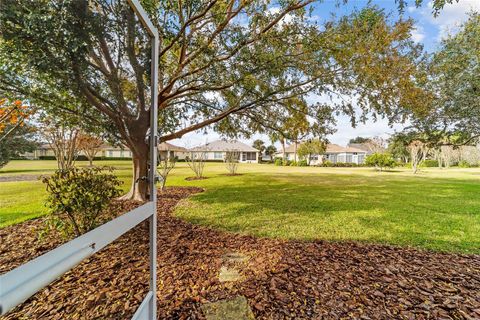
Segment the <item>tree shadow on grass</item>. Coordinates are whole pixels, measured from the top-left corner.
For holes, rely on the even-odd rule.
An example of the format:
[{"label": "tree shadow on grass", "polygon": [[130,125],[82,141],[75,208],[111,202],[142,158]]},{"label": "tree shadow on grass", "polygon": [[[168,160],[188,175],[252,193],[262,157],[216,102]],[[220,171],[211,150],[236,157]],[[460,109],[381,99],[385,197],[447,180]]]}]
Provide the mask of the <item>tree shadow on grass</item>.
[{"label": "tree shadow on grass", "polygon": [[480,252],[480,214],[480,198],[476,201],[476,196],[480,191],[480,185],[472,181],[452,181],[444,179],[417,179],[409,177],[389,177],[385,178],[358,176],[335,176],[295,177],[283,175],[261,177],[253,176],[244,179],[242,184],[219,186],[192,198],[191,203],[200,206],[179,211],[179,215],[195,223],[203,224],[231,231],[261,236],[309,240],[316,239],[339,240],[348,240],[416,246],[430,249],[451,251]]}]

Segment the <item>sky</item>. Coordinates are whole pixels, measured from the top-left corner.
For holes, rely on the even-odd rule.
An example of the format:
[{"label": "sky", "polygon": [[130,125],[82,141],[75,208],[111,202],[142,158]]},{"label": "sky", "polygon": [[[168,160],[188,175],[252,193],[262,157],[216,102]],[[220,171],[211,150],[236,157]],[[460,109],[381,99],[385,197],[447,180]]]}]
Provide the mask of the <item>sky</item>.
[{"label": "sky", "polygon": [[[446,5],[436,18],[432,13],[431,2],[425,0],[421,7],[414,7],[414,0],[410,0],[408,6],[403,14],[403,18],[412,18],[415,22],[416,29],[412,32],[412,39],[416,42],[422,44],[427,52],[432,52],[437,49],[442,39],[449,34],[454,34],[458,28],[467,18],[470,11],[480,11],[480,0],[461,0],[455,3]],[[402,131],[404,124],[395,124],[391,128],[386,120],[380,118],[376,121],[370,120],[353,129],[348,118],[344,116],[337,116],[337,132],[327,137],[330,142],[342,145],[346,145],[350,139],[357,136],[368,137],[380,136],[387,138],[396,131]],[[336,6],[337,0],[324,0],[323,2],[316,4],[313,13],[313,18],[321,22],[330,17],[333,12],[337,17],[348,14],[354,10],[363,8],[369,3],[376,5],[392,15],[392,19],[398,18],[399,14],[395,0],[350,0],[346,5]],[[210,129],[206,132],[193,132],[186,135],[181,139],[173,140],[172,143],[183,146],[191,147],[210,142],[222,138]],[[263,139],[266,144],[270,144],[267,136],[258,134],[249,139],[240,139],[250,145],[256,139]]]}]

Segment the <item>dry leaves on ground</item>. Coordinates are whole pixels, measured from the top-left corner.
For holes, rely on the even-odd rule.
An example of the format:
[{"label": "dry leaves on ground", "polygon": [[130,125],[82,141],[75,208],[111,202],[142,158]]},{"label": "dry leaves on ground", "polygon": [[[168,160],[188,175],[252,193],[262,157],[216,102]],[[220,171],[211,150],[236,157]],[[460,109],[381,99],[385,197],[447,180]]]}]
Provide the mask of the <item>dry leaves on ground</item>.
[{"label": "dry leaves on ground", "polygon": [[[188,223],[170,215],[174,206],[185,197],[202,190],[196,188],[170,188],[159,194],[158,249],[158,310],[160,319],[204,319],[201,309],[202,303],[238,296],[245,296],[257,319],[329,319],[352,318],[377,319],[480,319],[480,256],[438,253],[406,248],[353,243],[309,242],[263,239],[218,231]],[[71,271],[7,315],[3,319],[130,319],[147,291],[148,275],[148,226],[143,223]],[[59,245],[62,240],[52,236],[39,242],[35,232],[41,225],[41,220],[35,220],[0,230],[0,274],[5,272]],[[226,254],[236,252],[248,257],[247,261],[241,263],[241,280],[237,282],[220,282],[218,276]],[[118,211],[126,211],[136,204],[127,203],[118,207]]]}]

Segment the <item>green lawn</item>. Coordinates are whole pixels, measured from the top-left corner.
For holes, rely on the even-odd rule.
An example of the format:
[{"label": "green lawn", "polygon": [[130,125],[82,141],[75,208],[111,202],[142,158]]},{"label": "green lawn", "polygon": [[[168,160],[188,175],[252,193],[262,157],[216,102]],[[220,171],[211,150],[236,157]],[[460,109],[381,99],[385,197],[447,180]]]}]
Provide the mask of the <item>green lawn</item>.
[{"label": "green lawn", "polygon": [[[206,188],[205,192],[181,203],[175,214],[194,223],[202,224],[231,231],[261,236],[295,239],[325,239],[337,241],[350,240],[413,246],[430,249],[471,253],[480,253],[480,169],[428,169],[415,176],[406,170],[379,173],[367,168],[317,168],[277,167],[270,165],[240,165],[239,176],[227,176],[224,164],[207,164],[204,174],[210,178],[199,181],[186,181],[185,177],[193,175],[184,163],[179,163],[168,180],[168,185],[200,186]],[[0,182],[0,226],[42,214],[44,191],[40,182]],[[54,168],[54,162],[26,161],[14,161],[0,171],[0,177],[26,170],[30,173],[42,172],[42,167]],[[119,168],[118,173],[127,183],[130,176],[130,163],[123,161],[105,163]]]}]

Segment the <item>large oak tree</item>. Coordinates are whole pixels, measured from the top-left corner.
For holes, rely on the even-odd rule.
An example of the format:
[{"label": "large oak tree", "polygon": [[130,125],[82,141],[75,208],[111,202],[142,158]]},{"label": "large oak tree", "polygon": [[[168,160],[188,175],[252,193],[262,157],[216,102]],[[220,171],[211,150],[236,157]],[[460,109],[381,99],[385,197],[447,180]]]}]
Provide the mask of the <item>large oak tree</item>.
[{"label": "large oak tree", "polygon": [[[313,0],[268,1],[208,0],[165,1],[143,0],[143,5],[160,32],[159,96],[158,101],[160,142],[182,137],[186,133],[213,125],[218,132],[229,134],[250,133],[275,124],[275,120],[285,116],[285,101],[309,94],[332,97],[332,103],[311,105],[306,110],[310,122],[321,123],[326,119],[325,112],[343,112],[352,115],[352,122],[356,122],[354,105],[367,114],[387,116],[391,121],[402,119],[404,110],[415,110],[423,92],[416,82],[416,64],[420,56],[420,49],[410,39],[413,22],[409,20],[392,21],[385,13],[374,7],[369,7],[345,17],[330,20],[320,25],[313,20],[310,11]],[[150,45],[145,33],[125,1],[31,0],[3,0],[0,15],[0,60],[0,90],[30,99],[54,113],[60,111],[84,118],[83,124],[102,129],[116,137],[132,150],[134,166],[133,184],[127,197],[143,201],[148,193],[146,180],[148,157],[149,89]],[[434,2],[436,10],[444,4],[444,0]],[[399,1],[400,8],[406,1]]]}]

